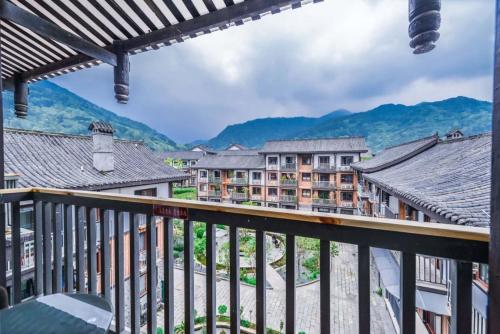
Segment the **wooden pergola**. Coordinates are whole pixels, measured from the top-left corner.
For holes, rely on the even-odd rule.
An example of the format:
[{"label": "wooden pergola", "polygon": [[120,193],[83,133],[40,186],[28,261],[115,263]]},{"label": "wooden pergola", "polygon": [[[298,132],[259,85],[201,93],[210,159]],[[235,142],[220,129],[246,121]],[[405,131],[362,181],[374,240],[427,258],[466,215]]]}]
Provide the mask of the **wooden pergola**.
[{"label": "wooden pergola", "polygon": [[[28,87],[29,83],[105,63],[114,67],[114,88],[117,101],[124,104],[128,101],[129,89],[129,55],[156,49],[247,22],[257,20],[268,14],[275,14],[287,9],[294,9],[308,3],[319,2],[323,0],[9,0],[0,0],[0,59],[0,89],[14,91],[15,112],[18,117],[26,117],[28,113]],[[496,25],[493,112],[491,219],[489,306],[488,327],[490,333],[500,333],[500,243],[500,19],[499,10],[500,0],[496,0]],[[420,33],[417,25],[410,25],[411,47],[418,53],[431,51],[439,36],[436,29]],[[440,0],[410,0],[410,20],[418,21],[422,16],[412,17],[411,7],[417,4],[428,11],[435,11],[432,6],[440,5]],[[0,187],[4,186],[3,123],[0,123]],[[0,272],[6,269],[5,256],[0,261]],[[3,117],[2,101],[0,97],[0,117]],[[0,249],[4,249],[6,245],[0,245]]]}]

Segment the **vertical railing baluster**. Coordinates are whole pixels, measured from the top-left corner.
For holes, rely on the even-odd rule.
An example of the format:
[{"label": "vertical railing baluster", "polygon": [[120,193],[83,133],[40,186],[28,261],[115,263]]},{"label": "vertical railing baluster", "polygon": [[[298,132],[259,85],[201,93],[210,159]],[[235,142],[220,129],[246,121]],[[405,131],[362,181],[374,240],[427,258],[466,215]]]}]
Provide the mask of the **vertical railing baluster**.
[{"label": "vertical railing baluster", "polygon": [[451,265],[452,267],[451,302],[451,334],[466,334],[471,333],[472,323],[472,263],[453,260]]},{"label": "vertical railing baluster", "polygon": [[358,245],[358,311],[358,315],[359,333],[370,333],[370,253],[369,246],[365,245]]},{"label": "vertical railing baluster", "polygon": [[101,264],[100,273],[100,279],[101,295],[109,302],[111,302],[110,283],[110,214],[109,210],[95,209],[99,212],[100,226],[100,266]]},{"label": "vertical railing baluster", "polygon": [[78,292],[85,292],[85,257],[84,253],[85,249],[84,242],[84,226],[83,211],[83,207],[77,206],[75,209],[75,231],[76,253],[76,286]]},{"label": "vertical railing baluster", "polygon": [[97,274],[96,241],[96,222],[94,210],[86,206],[85,211],[86,224],[87,228],[86,230],[87,234],[87,270],[88,276],[87,280],[88,288],[88,293],[95,295],[97,294]]},{"label": "vertical railing baluster", "polygon": [[230,234],[230,325],[232,334],[240,334],[240,262],[240,258],[239,254],[240,250],[239,229],[238,227],[231,226],[229,230]]},{"label": "vertical railing baluster", "polygon": [[207,327],[207,334],[216,334],[216,225],[211,223],[206,223],[206,289]]},{"label": "vertical railing baluster", "polygon": [[184,223],[184,305],[185,309],[184,312],[185,318],[184,322],[186,334],[190,334],[194,333],[194,262],[193,255],[194,257],[193,234],[193,222],[189,220],[185,220]]},{"label": "vertical railing baluster", "polygon": [[[35,242],[34,246],[35,250],[35,295],[38,296],[43,293],[43,278],[44,280],[43,271],[43,215],[42,202],[36,201],[33,206],[34,212],[34,232]],[[4,204],[0,204],[1,208]],[[0,219],[0,225],[1,223],[1,217]]]},{"label": "vertical railing baluster", "polygon": [[62,208],[61,217],[64,221],[63,228],[64,226],[64,257],[65,279],[64,283],[65,291],[70,293],[74,291],[73,274],[73,206],[71,205],[64,204]]},{"label": "vertical railing baluster", "polygon": [[139,279],[139,227],[140,215],[134,214],[130,221],[130,233],[129,231],[130,239],[130,277],[131,323],[131,332],[135,334],[140,334],[140,312]]},{"label": "vertical railing baluster", "polygon": [[12,237],[12,264],[13,262],[12,270],[13,304],[17,304],[20,303],[22,298],[21,293],[21,237],[20,214],[20,206],[19,202],[12,202],[11,207]]},{"label": "vertical railing baluster", "polygon": [[287,235],[286,238],[286,328],[286,334],[296,334],[295,326],[296,290],[295,281],[296,277],[295,256],[295,235]]},{"label": "vertical railing baluster", "polygon": [[115,333],[121,333],[125,327],[124,308],[124,238],[124,225],[120,218],[123,218],[123,214],[121,214],[116,210],[114,210],[114,228],[115,234],[114,265],[115,277],[114,281],[115,285]]},{"label": "vertical railing baluster", "polygon": [[157,303],[156,298],[156,280],[157,276],[156,271],[156,217],[154,216],[147,215],[146,237],[147,251],[147,322],[147,329],[149,334],[156,334]]},{"label": "vertical railing baluster", "polygon": [[173,236],[174,232],[173,227],[173,219],[163,218],[164,229],[164,288],[165,299],[164,318],[164,324],[165,334],[174,334],[174,267],[173,244]]},{"label": "vertical railing baluster", "polygon": [[330,334],[330,242],[327,240],[320,240],[320,326],[322,334]]},{"label": "vertical railing baluster", "polygon": [[50,203],[46,203],[42,203],[43,219],[42,228],[43,226],[43,244],[44,252],[43,250],[44,276],[44,294],[47,295],[52,293],[52,245],[51,216]]},{"label": "vertical railing baluster", "polygon": [[[0,203],[0,249],[2,250],[6,249],[6,231],[5,208],[5,204]],[[7,286],[7,280],[6,276],[7,268],[7,261],[6,252],[2,251],[0,254],[0,286]]]},{"label": "vertical railing baluster", "polygon": [[415,273],[416,267],[415,258],[415,254],[405,252],[401,252],[400,269],[400,300],[401,304],[400,309],[400,324],[401,332],[405,334],[410,334],[415,333],[415,290],[416,286],[415,279]]},{"label": "vertical railing baluster", "polygon": [[258,230],[254,233],[256,233],[256,310],[256,328],[258,333],[266,333],[266,234],[263,230]]},{"label": "vertical railing baluster", "polygon": [[56,294],[62,292],[62,235],[61,216],[58,216],[57,213],[58,204],[54,203],[51,203],[51,221],[53,233],[53,271],[53,290]]}]

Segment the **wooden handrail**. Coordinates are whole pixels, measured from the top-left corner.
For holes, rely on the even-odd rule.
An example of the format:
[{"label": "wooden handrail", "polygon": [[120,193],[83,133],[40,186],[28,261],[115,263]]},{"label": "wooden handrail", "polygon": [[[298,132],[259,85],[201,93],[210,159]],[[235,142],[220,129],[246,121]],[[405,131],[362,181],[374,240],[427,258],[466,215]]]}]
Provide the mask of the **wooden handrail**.
[{"label": "wooden handrail", "polygon": [[0,190],[0,195],[6,194],[27,192],[66,196],[73,196],[114,201],[152,205],[161,205],[208,211],[223,213],[247,215],[251,216],[272,218],[321,224],[330,224],[367,229],[423,235],[437,237],[451,238],[474,241],[489,242],[489,229],[485,228],[437,223],[426,223],[392,219],[316,212],[252,206],[176,199],[162,199],[153,197],[117,194],[101,192],[32,187]]}]

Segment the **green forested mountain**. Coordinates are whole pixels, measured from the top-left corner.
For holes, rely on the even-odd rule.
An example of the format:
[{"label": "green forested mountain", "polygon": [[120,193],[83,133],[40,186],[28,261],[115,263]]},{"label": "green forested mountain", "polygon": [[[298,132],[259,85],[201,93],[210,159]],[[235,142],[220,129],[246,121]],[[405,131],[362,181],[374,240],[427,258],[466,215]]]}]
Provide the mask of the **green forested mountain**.
[{"label": "green forested mountain", "polygon": [[352,114],[348,111],[342,110],[337,110],[319,118],[307,117],[292,117],[288,118],[284,117],[255,119],[244,123],[227,126],[224,130],[211,140],[203,142],[199,141],[193,142],[192,145],[202,143],[216,149],[223,149],[233,143],[237,143],[249,147],[259,147],[267,140],[288,138],[298,133],[332,120]]},{"label": "green forested mountain", "polygon": [[48,81],[43,81],[30,85],[29,104],[29,110],[27,119],[20,119],[15,117],[13,109],[13,97],[11,92],[4,92],[4,123],[6,127],[83,135],[88,134],[88,125],[95,120],[102,120],[110,122],[116,130],[115,137],[125,139],[143,141],[152,149],[160,151],[178,149],[177,144],[169,138],[144,124],[116,114],[100,107],[61,87]]},{"label": "green forested mountain", "polygon": [[491,131],[492,103],[465,97],[456,97],[445,100],[434,102],[426,102],[411,106],[396,104],[386,104],[365,112],[353,113],[342,111],[333,118],[331,114],[318,118],[307,118],[303,117],[289,118],[276,118],[260,119],[239,124],[229,126],[217,136],[206,143],[215,148],[221,148],[233,143],[240,143],[250,147],[260,147],[265,140],[285,138],[286,139],[317,138],[347,136],[366,136],[369,147],[375,152],[387,147],[437,133],[443,135],[451,129],[458,128],[468,135]]}]

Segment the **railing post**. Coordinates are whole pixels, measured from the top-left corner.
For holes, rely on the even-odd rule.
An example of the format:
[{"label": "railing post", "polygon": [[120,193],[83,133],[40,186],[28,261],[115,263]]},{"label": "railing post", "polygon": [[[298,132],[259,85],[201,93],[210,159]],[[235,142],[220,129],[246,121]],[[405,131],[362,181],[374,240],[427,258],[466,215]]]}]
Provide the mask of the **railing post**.
[{"label": "railing post", "polygon": [[358,309],[359,329],[359,333],[370,333],[370,250],[369,246],[365,245],[358,245]]},{"label": "railing post", "polygon": [[147,215],[146,235],[147,253],[147,325],[148,333],[152,334],[156,334],[157,303],[156,298],[157,275],[156,266],[156,216]]},{"label": "railing post", "polygon": [[64,204],[62,209],[61,216],[64,220],[64,257],[65,279],[64,283],[65,287],[65,291],[70,293],[74,291],[73,274],[73,206],[71,205]]},{"label": "railing post", "polygon": [[79,206],[75,206],[75,229],[76,251],[76,286],[78,292],[85,292],[85,257],[84,252],[85,248],[84,243],[84,223],[82,215],[83,215],[83,208]]},{"label": "railing post", "polygon": [[258,230],[254,233],[256,233],[256,309],[257,329],[256,327],[258,333],[266,333],[266,234],[263,230]]},{"label": "railing post", "polygon": [[[109,210],[104,211],[104,216],[102,209],[95,209],[99,210],[100,226],[100,252],[101,266],[100,271],[101,291],[101,295],[109,302],[111,302],[110,285],[110,214]],[[96,213],[97,216],[97,210]]]},{"label": "railing post", "polygon": [[451,324],[451,334],[466,334],[471,332],[472,324],[472,263],[453,260],[451,264],[451,317],[452,315]]},{"label": "railing post", "polygon": [[58,203],[51,203],[51,221],[53,233],[53,283],[53,290],[56,294],[62,292],[62,234],[61,217],[58,217],[57,212]]},{"label": "railing post", "polygon": [[130,229],[129,233],[130,239],[130,287],[131,321],[131,332],[135,334],[140,334],[140,309],[139,272],[140,268],[139,259],[139,221],[141,217],[139,214],[134,214],[130,221]]},{"label": "railing post", "polygon": [[[43,226],[43,208],[42,210],[43,202],[34,202],[33,209],[34,207],[34,220],[35,252],[35,295],[38,296],[43,293],[43,278],[44,280],[43,273]],[[1,204],[1,208],[5,205]],[[1,217],[0,220],[1,223]]]},{"label": "railing post", "polygon": [[330,334],[330,267],[330,242],[327,240],[320,240],[320,326],[322,334]]},{"label": "railing post", "polygon": [[163,218],[164,226],[164,275],[164,290],[165,296],[164,319],[164,324],[165,334],[174,334],[174,268],[173,245],[173,219]]},{"label": "railing post", "polygon": [[[5,213],[5,204],[0,203],[0,249],[6,249],[6,231],[5,226],[6,228]],[[2,252],[0,255],[0,286],[6,286],[7,280],[6,278],[7,264],[6,252]],[[0,145],[2,145],[2,148],[0,148],[3,152],[3,137],[0,140]],[[0,115],[3,115],[2,106],[0,106]],[[3,133],[3,125],[2,123],[0,131],[0,134]],[[0,167],[0,173],[3,167],[4,166]],[[2,163],[2,158],[0,158],[0,163]],[[0,96],[0,102],[3,100]],[[1,185],[0,189],[4,187]],[[1,63],[0,66],[1,69]],[[1,88],[1,82],[0,85]]]},{"label": "railing post", "polygon": [[230,316],[231,334],[240,334],[240,266],[239,251],[240,247],[239,236],[239,228],[231,226],[230,229],[230,294]]},{"label": "railing post", "polygon": [[415,315],[416,311],[415,306],[415,292],[416,286],[415,277],[416,265],[415,254],[405,252],[401,252],[400,269],[400,300],[401,304],[400,309],[400,332],[406,334],[415,334]]},{"label": "railing post", "polygon": [[296,294],[296,286],[295,282],[296,278],[295,249],[295,235],[286,235],[286,302],[286,323],[285,328],[287,334],[295,334],[295,328]]},{"label": "railing post", "polygon": [[185,220],[184,223],[184,308],[185,306],[184,313],[185,316],[184,321],[185,328],[184,333],[189,334],[194,333],[194,265],[193,226],[193,222],[189,220]]},{"label": "railing post", "polygon": [[216,334],[216,225],[212,223],[206,223],[206,293],[207,301],[206,299],[207,311],[207,334]]},{"label": "railing post", "polygon": [[115,238],[114,261],[115,287],[115,333],[123,333],[125,326],[124,307],[124,225],[120,218],[123,218],[123,214],[119,214],[118,210],[114,210],[114,226]]},{"label": "railing post", "polygon": [[51,213],[48,207],[51,203],[42,202],[42,211],[43,221],[42,225],[43,231],[43,244],[44,252],[43,250],[44,276],[44,294],[47,295],[52,293],[52,242],[51,227],[50,220]]},{"label": "railing post", "polygon": [[95,295],[97,294],[97,277],[96,238],[96,218],[94,210],[88,207],[85,208],[85,213],[87,229],[87,262],[88,284],[88,293]]},{"label": "railing post", "polygon": [[14,202],[11,204],[12,218],[11,216],[12,226],[12,259],[13,267],[12,272],[13,300],[13,304],[17,304],[21,302],[21,253],[20,212],[20,206],[19,202]]}]

